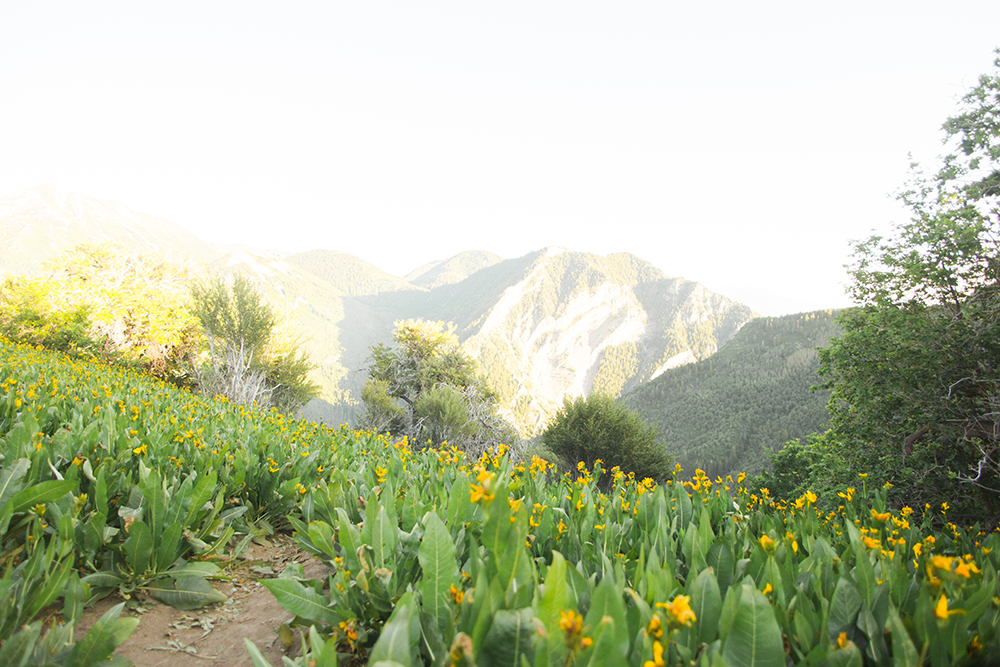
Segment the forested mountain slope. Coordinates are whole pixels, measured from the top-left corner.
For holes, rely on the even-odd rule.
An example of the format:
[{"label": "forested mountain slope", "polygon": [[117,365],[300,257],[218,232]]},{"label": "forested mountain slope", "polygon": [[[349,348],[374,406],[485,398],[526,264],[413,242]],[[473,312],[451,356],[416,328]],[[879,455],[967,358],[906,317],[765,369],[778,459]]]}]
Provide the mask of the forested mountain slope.
[{"label": "forested mountain slope", "polygon": [[691,471],[701,467],[712,478],[735,471],[758,472],[767,464],[767,452],[779,449],[788,441],[822,429],[826,423],[828,391],[810,392],[810,388],[819,384],[817,347],[823,347],[829,338],[839,333],[835,311],[817,311],[776,318],[757,318],[746,324],[735,337],[709,358],[694,364],[673,368],[651,382],[640,386],[623,396],[621,400],[660,428],[665,444],[684,468]]},{"label": "forested mountain slope", "polygon": [[484,251],[466,251],[446,260],[427,264],[407,274],[406,279],[413,284],[428,289],[433,289],[440,286],[460,282],[477,271],[502,261],[498,255]]}]

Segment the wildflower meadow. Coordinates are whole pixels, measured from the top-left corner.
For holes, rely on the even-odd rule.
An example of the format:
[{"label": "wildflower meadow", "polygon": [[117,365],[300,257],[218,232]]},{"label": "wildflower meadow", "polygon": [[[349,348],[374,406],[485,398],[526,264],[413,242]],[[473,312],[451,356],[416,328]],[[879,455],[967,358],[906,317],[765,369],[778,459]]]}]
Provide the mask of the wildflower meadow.
[{"label": "wildflower meadow", "polygon": [[[143,595],[186,610],[226,600],[212,585],[254,535],[290,531],[299,546],[329,566],[328,577],[308,580],[300,564],[262,582],[295,620],[302,642],[293,665],[478,665],[482,667],[860,665],[933,665],[992,664],[1000,655],[997,533],[949,522],[947,503],[939,507],[891,507],[884,487],[871,488],[863,474],[829,506],[810,491],[793,502],[779,502],[741,476],[711,479],[699,470],[656,481],[597,466],[561,473],[541,458],[517,460],[501,447],[472,461],[454,447],[422,448],[408,440],[333,428],[192,393],[130,370],[78,360],[0,339],[0,602],[0,665],[114,665],[114,650],[140,622],[126,611],[128,601]],[[73,626],[88,602],[109,594],[122,600],[83,637],[73,637]],[[258,667],[268,664],[249,641],[246,647]]]}]

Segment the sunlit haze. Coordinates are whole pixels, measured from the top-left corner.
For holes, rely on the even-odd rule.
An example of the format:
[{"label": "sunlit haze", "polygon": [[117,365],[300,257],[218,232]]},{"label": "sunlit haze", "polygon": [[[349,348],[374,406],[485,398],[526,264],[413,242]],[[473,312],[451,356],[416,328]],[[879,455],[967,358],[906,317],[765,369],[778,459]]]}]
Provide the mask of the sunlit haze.
[{"label": "sunlit haze", "polygon": [[672,276],[684,276],[768,315],[843,306],[850,243],[907,216],[891,196],[906,180],[910,154],[927,163],[941,152],[941,125],[961,96],[991,65],[1000,41],[1000,2],[863,2],[831,3],[505,2],[177,2],[161,3],[3,2],[0,12],[0,196],[46,182],[170,219],[208,240],[295,252],[322,247],[352,253],[395,275],[466,250],[483,249],[509,259],[551,245],[592,253],[632,252]]}]

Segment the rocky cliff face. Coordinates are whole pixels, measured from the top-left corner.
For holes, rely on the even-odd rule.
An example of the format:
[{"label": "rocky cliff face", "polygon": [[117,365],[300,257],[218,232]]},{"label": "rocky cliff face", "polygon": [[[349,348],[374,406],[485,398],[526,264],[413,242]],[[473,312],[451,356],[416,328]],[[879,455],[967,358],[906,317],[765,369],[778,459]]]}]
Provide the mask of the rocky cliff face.
[{"label": "rocky cliff face", "polygon": [[528,433],[538,432],[565,398],[601,391],[616,395],[663,372],[667,368],[708,357],[755,315],[749,308],[711,292],[691,281],[671,278],[631,255],[597,256],[551,248],[541,253],[523,278],[505,289],[478,329],[464,342],[468,351],[477,358],[513,418]]}]

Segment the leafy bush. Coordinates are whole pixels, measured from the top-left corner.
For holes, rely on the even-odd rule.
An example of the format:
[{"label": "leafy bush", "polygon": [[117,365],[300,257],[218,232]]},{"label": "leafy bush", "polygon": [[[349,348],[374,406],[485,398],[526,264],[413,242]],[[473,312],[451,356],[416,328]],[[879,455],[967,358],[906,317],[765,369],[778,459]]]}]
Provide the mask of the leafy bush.
[{"label": "leafy bush", "polygon": [[[586,398],[566,399],[563,408],[558,411],[542,435],[542,444],[568,462],[580,462],[592,470],[600,459],[605,470],[618,466],[623,471],[633,473],[640,478],[648,477],[658,480],[666,479],[671,474],[672,458],[660,441],[657,429],[643,421],[639,415],[607,395],[596,393]],[[610,484],[610,477],[602,481],[605,487]]]},{"label": "leafy bush", "polygon": [[319,387],[307,377],[313,366],[304,354],[296,350],[295,340],[282,340],[275,311],[263,298],[248,278],[237,274],[229,285],[221,276],[192,286],[193,313],[203,327],[208,348],[207,363],[196,363],[193,370],[200,390],[209,395],[221,395],[239,403],[249,405],[255,403],[273,406],[284,413],[295,413],[307,402],[319,394]]},{"label": "leafy bush", "polygon": [[452,330],[440,322],[409,320],[397,322],[393,337],[397,345],[393,349],[381,343],[371,348],[370,380],[362,390],[363,409],[358,426],[379,433],[390,433],[434,446],[440,446],[446,442],[474,458],[501,445],[520,450],[520,438],[515,428],[497,413],[495,395],[478,372],[476,362],[465,354]]},{"label": "leafy bush", "polygon": [[189,301],[187,285],[195,268],[169,262],[157,255],[140,253],[121,245],[108,243],[100,245],[80,245],[45,262],[45,274],[8,278],[0,291],[0,331],[11,339],[35,344],[81,356],[133,364],[160,378],[182,384],[188,381],[185,369],[197,338],[197,325],[187,308]]}]

